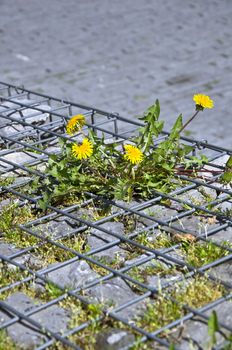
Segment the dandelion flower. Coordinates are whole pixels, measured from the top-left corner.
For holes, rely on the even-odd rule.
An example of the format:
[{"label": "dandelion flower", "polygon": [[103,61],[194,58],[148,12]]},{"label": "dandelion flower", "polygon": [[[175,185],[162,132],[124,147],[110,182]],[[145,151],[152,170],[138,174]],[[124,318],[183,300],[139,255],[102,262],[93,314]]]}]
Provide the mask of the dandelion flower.
[{"label": "dandelion flower", "polygon": [[78,131],[84,126],[85,122],[85,117],[83,115],[79,114],[80,115],[73,116],[68,122],[66,128],[66,130],[69,135],[73,135],[74,133]]},{"label": "dandelion flower", "polygon": [[72,152],[73,156],[79,160],[86,159],[90,157],[93,153],[93,145],[86,137],[81,144],[74,144],[72,147]]},{"label": "dandelion flower", "polygon": [[211,100],[209,96],[201,94],[195,94],[193,97],[193,99],[196,104],[196,109],[204,110],[202,109],[206,108],[212,108],[214,107],[214,103],[213,100]]},{"label": "dandelion flower", "polygon": [[141,162],[142,162],[143,158],[143,153],[136,147],[132,145],[125,145],[124,147],[125,151],[124,158],[133,164],[137,164]]}]

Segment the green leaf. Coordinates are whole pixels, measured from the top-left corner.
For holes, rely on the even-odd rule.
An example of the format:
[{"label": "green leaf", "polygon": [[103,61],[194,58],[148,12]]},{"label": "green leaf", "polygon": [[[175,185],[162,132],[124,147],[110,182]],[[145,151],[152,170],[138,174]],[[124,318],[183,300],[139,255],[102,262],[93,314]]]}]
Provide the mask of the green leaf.
[{"label": "green leaf", "polygon": [[226,168],[231,168],[232,170],[232,156],[230,156],[226,164]]},{"label": "green leaf", "polygon": [[153,122],[158,120],[160,115],[160,107],[159,100],[157,99],[154,104],[149,107],[144,114],[144,116],[142,117],[137,118],[146,122]]},{"label": "green leaf", "polygon": [[51,296],[52,298],[56,298],[63,294],[63,290],[62,290],[54,284],[52,282],[48,282],[45,286],[46,291],[50,297]]},{"label": "green leaf", "polygon": [[44,183],[44,184],[48,186],[51,185],[51,182],[49,178],[45,178]]},{"label": "green leaf", "polygon": [[104,136],[102,136],[102,140],[100,140],[97,136],[96,132],[94,130],[90,129],[88,131],[88,137],[90,140],[95,146],[96,147],[97,147],[104,143]]},{"label": "green leaf", "polygon": [[169,138],[173,140],[174,139],[179,138],[180,131],[182,127],[183,123],[182,122],[182,114],[180,114],[176,120],[171,130],[171,132]]},{"label": "green leaf", "polygon": [[164,163],[162,167],[164,168],[162,169],[166,169],[168,171],[172,171],[173,169],[172,165],[167,163]]},{"label": "green leaf", "polygon": [[183,155],[186,155],[193,151],[193,146],[185,145],[183,147]]},{"label": "green leaf", "polygon": [[197,167],[201,168],[204,164],[208,162],[208,158],[204,155],[201,155],[200,158],[195,156],[193,156],[189,157],[189,160],[185,160],[184,164],[186,169],[193,166],[196,167]]},{"label": "green leaf", "polygon": [[59,166],[60,170],[62,170],[66,168],[67,164],[67,163],[66,159],[64,159],[59,162]]},{"label": "green leaf", "polygon": [[152,125],[152,132],[154,136],[158,137],[160,133],[161,133],[163,129],[164,123],[163,121],[157,121],[156,123]]},{"label": "green leaf", "polygon": [[232,182],[232,172],[225,172],[222,176],[221,178],[223,182],[228,183]]},{"label": "green leaf", "polygon": [[159,101],[157,99],[155,103],[155,104],[149,107],[145,113],[144,112],[144,116],[139,118],[139,119],[144,121],[145,125],[144,127],[140,128],[140,135],[141,135],[138,139],[138,146],[141,146],[143,152],[147,152],[152,144],[153,144],[153,138],[158,136],[162,131],[164,123],[163,121],[159,121],[160,109]]},{"label": "green leaf", "polygon": [[58,144],[62,147],[64,147],[66,145],[67,141],[67,140],[63,138],[59,138],[58,140]]},{"label": "green leaf", "polygon": [[41,199],[38,201],[38,205],[44,212],[47,208],[48,203],[44,200],[42,199]]},{"label": "green leaf", "polygon": [[221,178],[222,182],[223,182],[228,184],[232,182],[232,156],[230,156],[227,162],[225,167],[225,171]]},{"label": "green leaf", "polygon": [[211,338],[211,345],[215,345],[217,342],[216,336],[216,332],[220,331],[219,330],[219,327],[218,322],[217,315],[215,311],[213,311],[208,321],[208,333]]},{"label": "green leaf", "polygon": [[54,154],[51,154],[49,158],[49,160],[51,163],[56,162],[59,160],[58,156]]},{"label": "green leaf", "polygon": [[59,174],[58,167],[59,166],[53,166],[51,170],[49,172],[50,175],[56,178],[57,178]]}]

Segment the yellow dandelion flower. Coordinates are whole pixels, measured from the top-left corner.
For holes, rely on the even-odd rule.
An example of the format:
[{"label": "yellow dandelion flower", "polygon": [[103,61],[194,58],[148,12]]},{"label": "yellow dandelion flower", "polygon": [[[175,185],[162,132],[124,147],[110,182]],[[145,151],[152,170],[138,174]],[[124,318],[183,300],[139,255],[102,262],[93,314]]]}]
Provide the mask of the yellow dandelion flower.
[{"label": "yellow dandelion flower", "polygon": [[74,144],[72,147],[72,153],[74,157],[80,160],[89,158],[93,153],[93,145],[86,137],[81,144]]},{"label": "yellow dandelion flower", "polygon": [[214,107],[214,103],[213,100],[211,100],[209,96],[201,94],[195,94],[193,97],[193,99],[196,104],[196,108],[202,110],[205,108],[212,108]]},{"label": "yellow dandelion flower", "polygon": [[80,115],[73,116],[68,122],[66,128],[67,133],[71,135],[78,131],[84,126],[85,122],[85,117],[83,115],[79,114]]},{"label": "yellow dandelion flower", "polygon": [[142,152],[136,147],[132,145],[125,145],[124,147],[125,151],[124,158],[125,159],[129,161],[133,164],[137,164],[141,162],[142,162],[144,156]]}]

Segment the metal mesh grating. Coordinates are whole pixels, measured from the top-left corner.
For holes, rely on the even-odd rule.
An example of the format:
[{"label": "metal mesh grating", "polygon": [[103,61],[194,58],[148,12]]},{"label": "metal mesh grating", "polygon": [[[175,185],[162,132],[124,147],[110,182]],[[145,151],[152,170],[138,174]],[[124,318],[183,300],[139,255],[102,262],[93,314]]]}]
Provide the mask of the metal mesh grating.
[{"label": "metal mesh grating", "polygon": [[[147,201],[128,204],[122,201],[111,201],[87,192],[85,201],[57,206],[50,205],[46,213],[37,210],[39,195],[29,195],[28,188],[34,176],[45,177],[44,167],[50,155],[59,152],[58,138],[71,138],[65,132],[66,121],[73,115],[81,113],[87,118],[87,128],[92,128],[101,136],[103,132],[106,139],[122,142],[135,133],[141,123],[136,120],[128,120],[114,113],[110,113],[33,92],[0,82],[0,133],[1,211],[6,203],[17,202],[20,208],[30,208],[37,215],[15,225],[20,235],[19,245],[5,239],[4,232],[0,233],[1,282],[0,329],[11,335],[15,329],[34,338],[33,349],[91,349],[89,337],[98,338],[98,332],[116,328],[130,332],[131,336],[119,349],[168,349],[175,342],[175,349],[187,349],[190,342],[197,348],[202,348],[194,334],[190,332],[187,338],[180,336],[181,330],[197,323],[202,330],[206,326],[212,310],[217,310],[220,326],[223,332],[232,332],[232,325],[220,310],[225,309],[231,314],[231,271],[232,247],[231,188],[221,185],[218,181],[220,171],[224,169],[226,160],[232,151],[221,147],[183,137],[182,142],[194,146],[194,154],[205,154],[211,159],[197,179],[187,174],[178,175],[183,181],[183,186],[169,194],[158,193]],[[193,302],[181,303],[177,295],[197,277],[205,282],[223,288],[223,293],[211,301],[202,303],[200,307],[195,307]],[[152,324],[151,320],[146,325],[147,305],[163,305],[159,298],[160,289],[165,300],[178,306],[180,312],[176,318]],[[61,319],[72,319],[67,306],[76,305],[79,311],[76,324],[69,322],[58,330],[52,322],[44,322],[56,312],[66,311]],[[196,264],[189,258],[184,237],[191,240],[191,245],[200,249],[204,248],[207,255],[213,250],[218,253],[211,261],[203,259]],[[33,290],[36,302],[25,309],[16,302],[15,296]],[[102,306],[97,310],[90,307],[96,302]],[[53,263],[49,263],[48,254],[55,256]],[[64,278],[71,275],[68,288]],[[105,217],[102,213],[105,207],[110,208]],[[159,142],[169,134],[165,133],[155,142]],[[217,348],[223,349],[223,338]]]}]

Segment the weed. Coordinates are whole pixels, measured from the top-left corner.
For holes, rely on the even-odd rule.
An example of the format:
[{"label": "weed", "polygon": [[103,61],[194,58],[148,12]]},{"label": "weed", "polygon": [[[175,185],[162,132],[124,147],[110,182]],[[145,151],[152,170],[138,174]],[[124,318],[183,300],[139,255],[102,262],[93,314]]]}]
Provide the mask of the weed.
[{"label": "weed", "polygon": [[[50,203],[63,202],[69,195],[79,198],[84,198],[87,192],[113,199],[132,200],[132,198],[148,198],[152,196],[155,189],[164,192],[168,192],[178,186],[178,177],[174,183],[173,179],[178,172],[177,166],[190,167],[194,164],[200,169],[207,159],[204,155],[199,158],[190,156],[187,161],[186,157],[194,148],[180,142],[180,134],[204,107],[196,105],[196,112],[183,126],[182,115],[178,116],[169,135],[154,148],[154,140],[162,133],[164,122],[160,120],[160,109],[159,100],[147,109],[141,119],[144,124],[139,130],[139,135],[130,140],[135,144],[121,144],[119,149],[117,143],[106,143],[104,137],[100,138],[93,130],[88,129],[88,137],[83,133],[82,128],[85,123],[85,117],[81,115],[73,116],[69,121],[66,127],[66,131],[70,135],[80,132],[83,136],[82,143],[75,143],[71,140],[60,140],[61,152],[50,156],[46,170],[47,176],[43,183],[34,182],[34,189],[44,197],[40,202],[41,209],[45,210]],[[208,96],[200,96],[207,99],[213,103]]]}]

